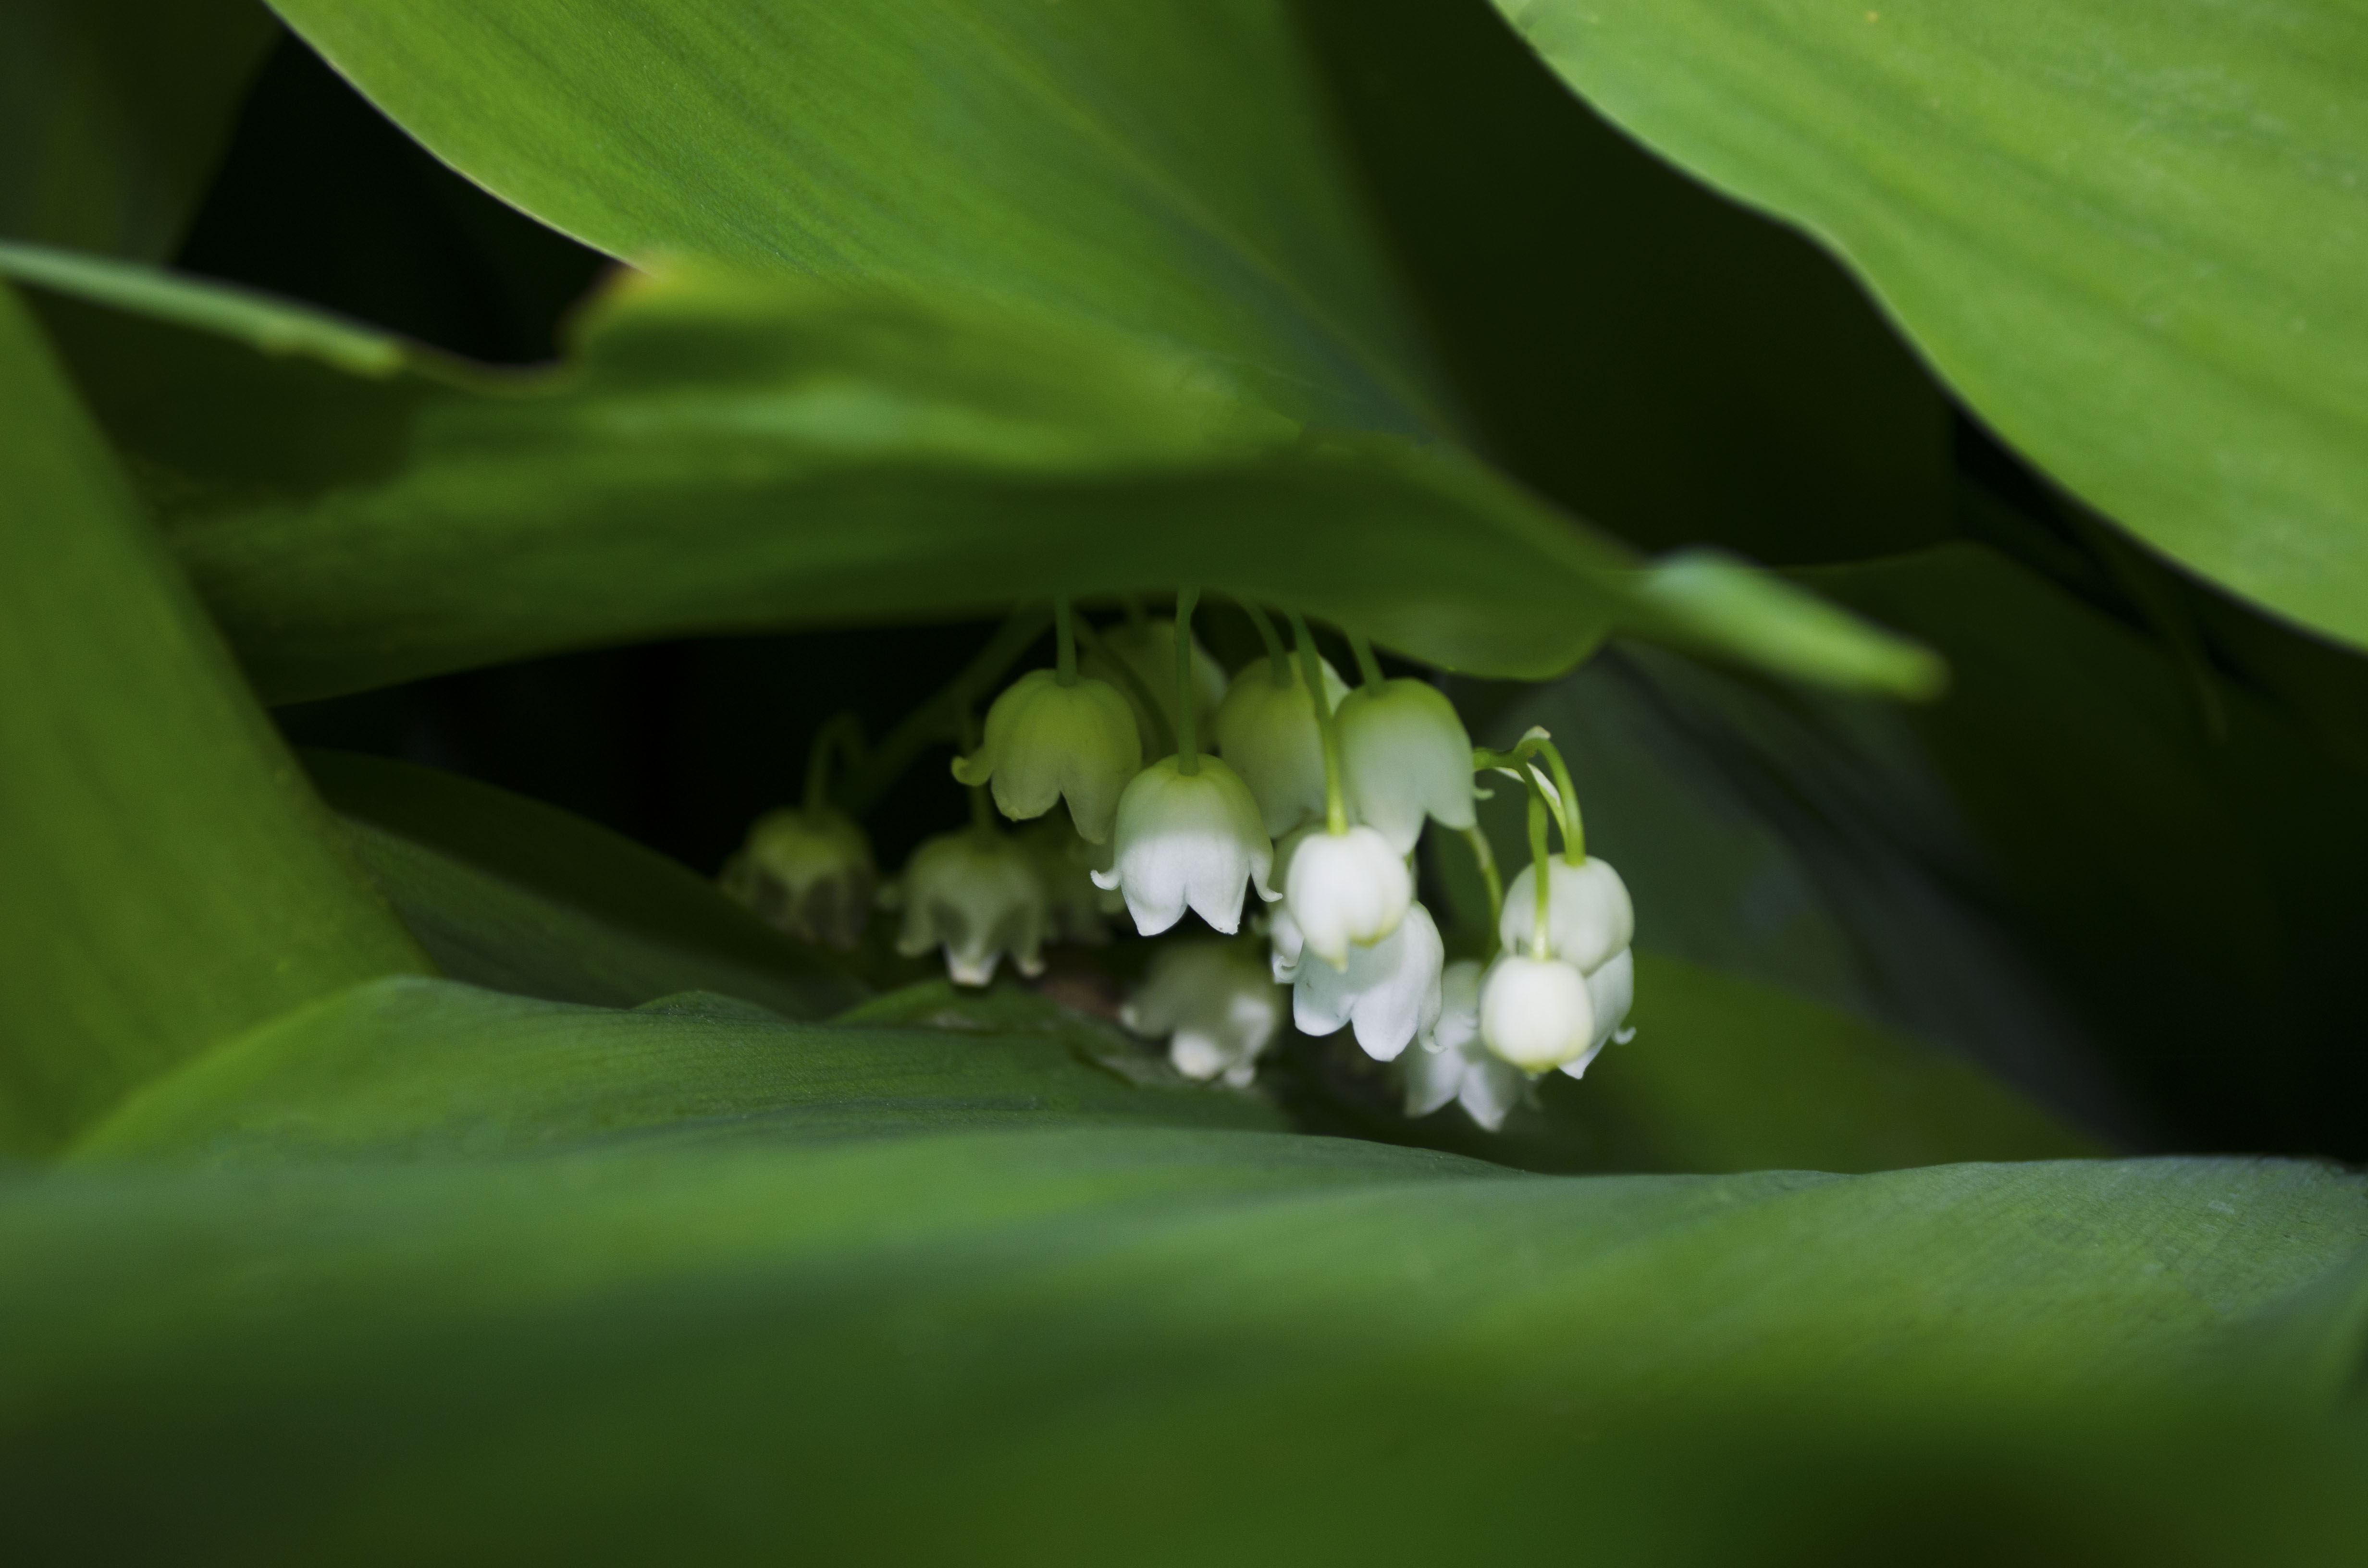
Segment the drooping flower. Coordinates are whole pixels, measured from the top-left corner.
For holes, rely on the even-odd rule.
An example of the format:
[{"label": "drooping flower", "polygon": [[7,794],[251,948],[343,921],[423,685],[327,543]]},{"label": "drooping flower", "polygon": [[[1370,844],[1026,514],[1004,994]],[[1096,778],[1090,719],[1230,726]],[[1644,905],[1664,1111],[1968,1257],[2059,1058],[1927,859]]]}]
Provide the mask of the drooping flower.
[{"label": "drooping flower", "polygon": [[1575,1078],[1583,1077],[1588,1067],[1608,1043],[1631,1039],[1636,1031],[1622,1027],[1634,1000],[1634,950],[1625,948],[1586,976],[1595,1027],[1588,1050],[1578,1059],[1562,1064],[1560,1071]]},{"label": "drooping flower", "polygon": [[1349,807],[1354,819],[1381,832],[1400,857],[1412,852],[1428,815],[1456,831],[1474,826],[1472,743],[1450,699],[1426,682],[1398,677],[1352,691],[1341,700],[1337,715]]},{"label": "drooping flower", "polygon": [[1587,1055],[1595,1038],[1595,1017],[1587,982],[1577,968],[1555,959],[1537,959],[1520,952],[1505,952],[1496,960],[1482,983],[1479,1029],[1488,1050],[1526,1073],[1543,1073]]},{"label": "drooping flower", "polygon": [[1048,894],[1047,939],[1092,946],[1105,945],[1110,939],[1107,917],[1124,909],[1123,901],[1118,894],[1101,890],[1093,881],[1093,872],[1110,868],[1110,846],[1087,844],[1067,823],[1055,819],[1035,823],[1016,835],[1034,860]]},{"label": "drooping flower", "polygon": [[[1548,949],[1552,955],[1590,974],[1632,944],[1634,928],[1633,903],[1619,874],[1600,858],[1590,857],[1576,867],[1558,856],[1550,859]],[[1508,951],[1528,951],[1536,924],[1536,866],[1524,867],[1506,891],[1499,924],[1499,939]]]},{"label": "drooping flower", "polygon": [[868,837],[851,817],[825,805],[809,811],[785,807],[768,813],[753,824],[745,846],[725,867],[721,880],[725,890],[784,932],[802,940],[851,949],[860,940],[871,910],[877,875]]},{"label": "drooping flower", "polygon": [[1476,1124],[1492,1133],[1500,1130],[1509,1111],[1521,1101],[1530,1081],[1528,1074],[1489,1051],[1480,1036],[1480,1000],[1483,965],[1467,959],[1447,966],[1441,977],[1441,1013],[1433,1029],[1421,1040],[1421,1049],[1405,1055],[1406,1112],[1410,1117],[1428,1116],[1452,1101],[1458,1102]]},{"label": "drooping flower", "polygon": [[[1176,630],[1173,619],[1158,618],[1103,628],[1079,662],[1080,674],[1108,682],[1122,692],[1137,720],[1144,756],[1155,755],[1158,748],[1158,726],[1142,706],[1144,692],[1156,704],[1170,737],[1178,733]],[[1192,641],[1193,684],[1197,710],[1204,723],[1222,703],[1225,689],[1224,673],[1195,636]],[[1131,682],[1119,667],[1121,663],[1134,678]]]},{"label": "drooping flower", "polygon": [[1338,835],[1316,827],[1294,837],[1283,875],[1285,903],[1307,948],[1338,971],[1347,966],[1352,946],[1377,942],[1397,929],[1412,901],[1412,878],[1401,855],[1379,831],[1357,824]]},{"label": "drooping flower", "polygon": [[1065,795],[1077,833],[1094,844],[1109,840],[1120,795],[1142,763],[1142,747],[1133,708],[1121,692],[1104,681],[1082,676],[1064,686],[1054,670],[1044,669],[1025,674],[996,699],[986,718],[983,745],[972,757],[955,759],[952,773],[965,785],[991,784],[996,805],[1008,817],[1020,821],[1042,815]]},{"label": "drooping flower", "polygon": [[[1297,659],[1287,659],[1280,665],[1265,656],[1252,661],[1234,676],[1213,722],[1217,749],[1241,776],[1258,800],[1269,834],[1278,839],[1302,824],[1322,816],[1325,807],[1325,772],[1318,721]],[[1328,704],[1338,705],[1348,689],[1328,662],[1321,662],[1321,676]]]},{"label": "drooping flower", "polygon": [[1051,920],[1049,896],[1033,858],[1017,840],[1002,833],[974,827],[934,836],[917,847],[906,865],[899,892],[904,913],[897,952],[911,958],[942,946],[951,978],[962,984],[985,985],[992,980],[1001,956],[1008,951],[1022,975],[1033,976],[1044,971],[1040,952]]},{"label": "drooping flower", "polygon": [[1274,852],[1255,800],[1237,774],[1220,758],[1202,755],[1191,773],[1183,772],[1176,756],[1165,757],[1136,775],[1122,794],[1116,816],[1113,869],[1093,873],[1098,886],[1121,891],[1139,932],[1149,937],[1170,929],[1190,907],[1213,928],[1229,935],[1238,930],[1247,885],[1255,883],[1262,899],[1274,897],[1267,883]]},{"label": "drooping flower", "polygon": [[1321,1037],[1352,1025],[1358,1044],[1374,1060],[1385,1062],[1396,1059],[1411,1040],[1430,1032],[1440,1017],[1443,944],[1434,921],[1421,903],[1412,903],[1395,931],[1370,945],[1351,948],[1344,970],[1321,963],[1297,965],[1293,986],[1294,1022],[1302,1033]]},{"label": "drooping flower", "polygon": [[1278,1034],[1283,1015],[1284,992],[1271,981],[1254,952],[1233,941],[1208,940],[1173,943],[1161,948],[1153,960],[1145,981],[1121,1010],[1121,1023],[1142,1037],[1169,1039],[1169,1059],[1180,1074],[1198,1080],[1222,1079],[1232,1087],[1247,1087],[1254,1076],[1257,1061]]}]

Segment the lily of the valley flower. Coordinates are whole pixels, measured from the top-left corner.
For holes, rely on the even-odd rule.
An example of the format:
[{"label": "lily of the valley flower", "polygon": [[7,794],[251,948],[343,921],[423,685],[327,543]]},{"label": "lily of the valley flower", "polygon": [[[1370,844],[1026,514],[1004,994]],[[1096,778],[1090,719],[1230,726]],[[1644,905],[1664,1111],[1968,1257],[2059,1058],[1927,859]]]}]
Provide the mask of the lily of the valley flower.
[{"label": "lily of the valley flower", "polygon": [[1575,1078],[1583,1077],[1587,1068],[1609,1042],[1632,1039],[1634,1029],[1622,1028],[1634,998],[1634,961],[1632,949],[1624,949],[1586,976],[1595,1026],[1588,1051],[1577,1059],[1562,1064],[1560,1071]]},{"label": "lily of the valley flower", "polygon": [[1413,1040],[1429,1033],[1441,1017],[1443,944],[1434,921],[1423,904],[1412,903],[1395,930],[1373,944],[1350,949],[1344,970],[1319,963],[1297,965],[1293,987],[1294,1021],[1302,1033],[1322,1037],[1351,1025],[1358,1043],[1374,1060],[1385,1062],[1397,1058]]},{"label": "lily of the valley flower", "polygon": [[[1241,776],[1258,800],[1269,835],[1279,839],[1302,824],[1322,816],[1325,809],[1325,773],[1319,722],[1295,660],[1258,658],[1235,675],[1213,721],[1217,749]],[[1319,662],[1328,703],[1338,704],[1348,689],[1328,662]]]},{"label": "lily of the valley flower", "polygon": [[[1590,857],[1576,867],[1558,856],[1550,860],[1548,950],[1554,956],[1589,974],[1632,944],[1634,927],[1634,905],[1620,875],[1601,858]],[[1507,950],[1528,951],[1536,925],[1536,865],[1523,868],[1506,891],[1499,925],[1499,938]]]},{"label": "lily of the valley flower", "polygon": [[1032,977],[1044,970],[1040,952],[1051,918],[1049,898],[1032,855],[1015,839],[994,830],[973,827],[925,840],[907,862],[900,892],[905,915],[896,950],[911,958],[942,946],[951,978],[962,984],[983,985],[990,983],[1002,955],[1008,951],[1020,973]]},{"label": "lily of the valley flower", "polygon": [[1400,927],[1412,901],[1412,880],[1402,856],[1381,832],[1358,824],[1339,833],[1310,828],[1292,842],[1283,877],[1285,903],[1307,948],[1337,971],[1346,968],[1352,947],[1378,942]]},{"label": "lily of the valley flower", "polygon": [[[1080,675],[1106,681],[1122,692],[1136,718],[1144,753],[1150,756],[1157,749],[1159,726],[1142,707],[1145,693],[1156,704],[1169,736],[1181,732],[1176,699],[1178,655],[1175,621],[1167,617],[1103,628],[1079,665]],[[1216,711],[1226,691],[1223,667],[1212,659],[1196,636],[1191,641],[1196,713],[1204,717]],[[1133,679],[1121,673],[1121,663]]]},{"label": "lily of the valley flower", "polygon": [[803,940],[848,949],[857,946],[871,913],[877,877],[868,837],[853,820],[836,809],[824,806],[811,809],[783,808],[768,813],[753,825],[745,847],[724,869],[724,889],[786,933]]},{"label": "lily of the valley flower", "polygon": [[1436,1026],[1422,1040],[1422,1048],[1405,1056],[1406,1111],[1409,1117],[1427,1116],[1453,1100],[1484,1130],[1497,1132],[1526,1092],[1530,1075],[1488,1051],[1480,1035],[1480,998],[1483,965],[1468,959],[1447,966],[1441,977],[1441,1011]]},{"label": "lily of the valley flower", "polygon": [[1185,1076],[1202,1081],[1222,1077],[1230,1086],[1246,1087],[1252,1081],[1258,1059],[1274,1039],[1281,1024],[1284,993],[1268,976],[1264,964],[1237,942],[1211,940],[1178,943],[1162,948],[1154,958],[1144,983],[1121,1010],[1121,1023],[1142,1037],[1168,1039],[1170,1062]]},{"label": "lily of the valley flower", "polygon": [[1520,952],[1506,952],[1497,958],[1482,983],[1479,1031],[1487,1048],[1512,1065],[1535,1074],[1588,1056],[1596,1036],[1596,1022],[1587,980],[1576,967],[1554,958],[1538,959]]},{"label": "lily of the valley flower", "polygon": [[1020,821],[1042,815],[1065,795],[1077,833],[1094,844],[1108,841],[1121,794],[1142,763],[1142,748],[1133,708],[1119,690],[1101,680],[1078,676],[1064,685],[1056,672],[1046,668],[1025,675],[997,697],[985,721],[984,745],[971,757],[955,759],[952,772],[961,782],[973,787],[992,782],[993,799],[1006,816]]},{"label": "lily of the valley flower", "polygon": [[1424,681],[1399,678],[1360,687],[1341,699],[1337,717],[1349,810],[1356,820],[1381,832],[1400,857],[1412,852],[1427,815],[1457,831],[1474,826],[1473,747],[1463,722],[1446,696]]},{"label": "lily of the valley flower", "polygon": [[1093,873],[1097,886],[1121,891],[1140,934],[1156,935],[1175,926],[1189,907],[1220,933],[1238,931],[1247,885],[1255,882],[1262,898],[1273,898],[1267,883],[1274,851],[1255,799],[1238,775],[1216,756],[1198,756],[1195,772],[1182,772],[1178,756],[1166,757],[1145,768],[1128,784],[1117,807],[1113,869]]}]

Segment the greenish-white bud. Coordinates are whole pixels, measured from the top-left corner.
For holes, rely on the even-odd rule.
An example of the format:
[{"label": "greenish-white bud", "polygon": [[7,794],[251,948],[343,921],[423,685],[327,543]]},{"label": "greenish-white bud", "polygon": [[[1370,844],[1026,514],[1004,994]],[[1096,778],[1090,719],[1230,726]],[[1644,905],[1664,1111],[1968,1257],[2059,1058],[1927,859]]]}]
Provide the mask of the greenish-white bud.
[{"label": "greenish-white bud", "polygon": [[[1176,706],[1177,675],[1176,627],[1173,619],[1160,618],[1104,628],[1079,662],[1079,673],[1110,682],[1123,693],[1136,716],[1144,756],[1154,755],[1158,750],[1156,724],[1142,709],[1137,685],[1156,705],[1171,736],[1180,733]],[[1226,684],[1223,671],[1196,636],[1191,643],[1196,712],[1204,718],[1213,713],[1223,699]],[[1123,677],[1113,660],[1122,663],[1134,677],[1133,684]]]},{"label": "greenish-white bud", "polygon": [[1355,820],[1381,831],[1400,856],[1412,852],[1427,815],[1457,831],[1474,826],[1473,746],[1459,716],[1446,696],[1423,681],[1399,678],[1351,691],[1341,702],[1337,714],[1348,808]]},{"label": "greenish-white bud", "polygon": [[[1254,660],[1235,676],[1215,715],[1214,734],[1218,751],[1236,769],[1258,801],[1269,835],[1279,838],[1303,824],[1321,817],[1325,810],[1325,773],[1320,730],[1313,702],[1295,659],[1286,659],[1279,668],[1269,657]],[[1321,665],[1327,702],[1337,707],[1348,689],[1327,661]]]},{"label": "greenish-white bud", "polygon": [[742,850],[728,862],[721,880],[725,890],[787,934],[804,941],[849,950],[859,943],[872,907],[877,876],[869,839],[855,821],[835,809],[825,807],[811,811],[782,807],[757,820]]},{"label": "greenish-white bud", "polygon": [[961,984],[984,985],[991,982],[1001,957],[1008,952],[1022,975],[1033,976],[1044,971],[1041,951],[1051,920],[1050,899],[1033,857],[1013,838],[997,832],[971,828],[932,837],[915,850],[902,879],[903,926],[896,946],[901,954],[913,958],[942,947],[951,977]]},{"label": "greenish-white bud", "polygon": [[1053,670],[1038,670],[1022,676],[997,698],[986,718],[983,746],[971,757],[955,759],[952,772],[962,784],[989,785],[997,808],[1015,821],[1042,816],[1064,797],[1078,834],[1092,843],[1109,840],[1120,796],[1142,763],[1142,747],[1133,709],[1121,692],[1103,680],[1081,677],[1064,687]]}]

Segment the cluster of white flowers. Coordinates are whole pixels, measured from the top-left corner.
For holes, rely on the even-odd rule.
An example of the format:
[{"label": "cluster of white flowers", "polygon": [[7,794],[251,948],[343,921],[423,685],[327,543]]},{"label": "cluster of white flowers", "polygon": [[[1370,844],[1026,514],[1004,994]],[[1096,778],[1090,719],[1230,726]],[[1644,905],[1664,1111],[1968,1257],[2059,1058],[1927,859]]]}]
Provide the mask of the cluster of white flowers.
[{"label": "cluster of white flowers", "polygon": [[[1137,1033],[1167,1040],[1171,1062],[1186,1075],[1247,1086],[1285,1014],[1309,1036],[1346,1030],[1377,1062],[1405,1061],[1407,1112],[1421,1116],[1453,1101],[1494,1131],[1540,1074],[1579,1075],[1622,1027],[1633,991],[1633,909],[1617,872],[1585,855],[1567,774],[1542,731],[1508,754],[1476,754],[1452,703],[1424,681],[1383,677],[1361,642],[1356,646],[1365,682],[1350,690],[1293,616],[1294,653],[1258,615],[1269,649],[1221,687],[1190,629],[1194,594],[1186,590],[1176,620],[1143,620],[1099,634],[1079,662],[1063,607],[1058,667],[1024,674],[994,701],[978,747],[953,766],[977,803],[972,826],[922,844],[886,898],[902,905],[901,953],[940,948],[957,983],[985,984],[1006,954],[1024,976],[1041,973],[1046,940],[1104,940],[1104,919],[1122,907],[1141,935],[1167,933],[1190,911],[1224,937],[1164,944],[1121,1017]],[[1449,963],[1438,924],[1417,897],[1411,858],[1428,822],[1476,839],[1474,766],[1495,767],[1531,791],[1532,859],[1503,898],[1494,961]],[[848,946],[873,877],[859,829],[811,806],[760,822],[738,871],[789,929]],[[988,795],[1004,816],[1019,821],[1068,812],[1014,836],[992,823]],[[1561,822],[1563,852],[1545,853],[1548,812]],[[1252,891],[1265,916],[1243,929]]]}]

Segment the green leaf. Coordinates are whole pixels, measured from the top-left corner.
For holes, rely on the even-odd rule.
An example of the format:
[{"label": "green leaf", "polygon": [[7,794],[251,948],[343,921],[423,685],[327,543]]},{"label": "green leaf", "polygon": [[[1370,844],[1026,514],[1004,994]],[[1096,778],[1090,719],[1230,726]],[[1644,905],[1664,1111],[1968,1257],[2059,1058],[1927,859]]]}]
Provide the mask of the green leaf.
[{"label": "green leaf", "polygon": [[425,960],[336,845],[334,829],[223,653],[13,292],[0,287],[0,1148],[38,1149],[58,1142],[147,1078],[290,1007],[375,975],[423,967]]},{"label": "green leaf", "polygon": [[0,15],[0,235],[157,260],[175,249],[226,141],[239,99],[279,30],[259,0],[14,0]]},{"label": "green leaf", "polygon": [[2368,297],[2358,258],[2368,250],[2367,142],[2368,21],[2346,4],[2187,1],[2133,8],[2099,0],[1988,0],[1986,4],[1499,0],[1498,6],[1572,86],[1626,130],[1713,186],[1802,225],[1855,267],[1942,376],[1990,425],[2085,499],[2175,559],[2303,623],[2357,643],[2368,641],[2368,545],[2356,523],[2368,491]]},{"label": "green leaf", "polygon": [[862,998],[865,989],[814,951],[784,937],[685,867],[613,833],[548,805],[437,770],[346,754],[308,750],[303,763],[359,856],[414,936],[450,978],[528,996],[609,1006],[634,1006],[677,992],[708,991],[736,996],[791,1017],[815,1017],[841,1010]]},{"label": "green leaf", "polygon": [[[1616,627],[1843,685],[1921,693],[1939,678],[1930,656],[1781,585],[1710,556],[1650,567],[1565,521],[1471,458],[1391,434],[1308,431],[1243,398],[1202,359],[1071,321],[755,278],[688,262],[625,278],[585,317],[575,360],[552,371],[498,375],[415,351],[391,378],[340,379],[318,360],[375,369],[386,342],[290,308],[47,255],[35,257],[44,285],[198,329],[188,333],[60,301],[49,315],[98,412],[171,517],[174,546],[268,700],[313,698],[551,650],[706,631],[973,613],[1048,597],[1160,590],[1182,580],[1297,606],[1438,665],[1529,676],[1566,669]],[[288,358],[259,358],[203,335],[222,332]]]}]

